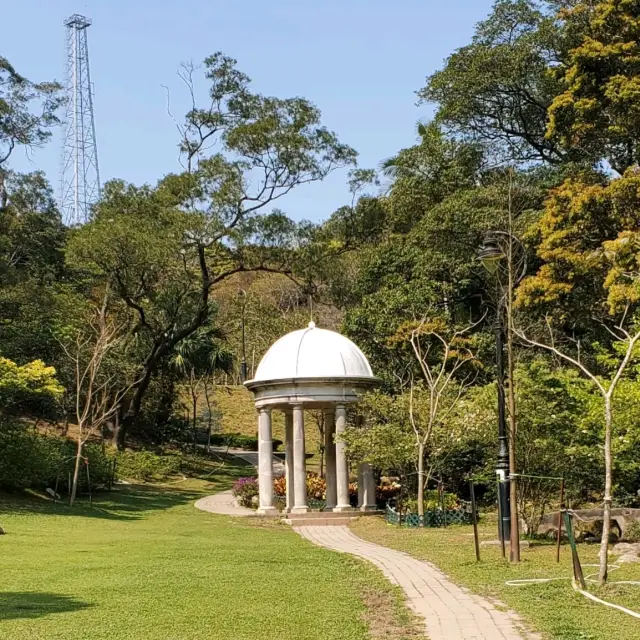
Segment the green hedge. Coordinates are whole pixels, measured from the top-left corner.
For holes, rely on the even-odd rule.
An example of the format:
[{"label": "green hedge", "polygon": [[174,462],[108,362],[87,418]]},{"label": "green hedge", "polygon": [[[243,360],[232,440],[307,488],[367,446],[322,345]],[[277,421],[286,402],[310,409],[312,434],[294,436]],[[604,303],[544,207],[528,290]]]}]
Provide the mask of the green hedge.
[{"label": "green hedge", "polygon": [[[231,433],[227,434],[211,434],[211,445],[218,446],[242,449],[252,451],[258,451],[258,437],[248,436],[238,433]],[[273,439],[273,449],[276,450],[284,443],[281,440]]]},{"label": "green hedge", "polygon": [[[43,435],[21,424],[5,424],[0,424],[0,488],[10,491],[22,490],[31,488],[43,490],[48,487],[54,488],[58,479],[58,493],[68,491],[68,476],[73,470],[76,447],[75,443],[65,438]],[[112,466],[111,459],[103,453],[99,445],[85,445],[84,454],[88,461],[92,489],[104,487],[109,483]],[[83,467],[80,479],[80,490],[84,491],[88,487],[86,468]]]},{"label": "green hedge", "polygon": [[117,473],[118,477],[148,482],[149,481],[162,481],[180,472],[182,462],[182,458],[181,454],[169,454],[160,456],[152,452],[143,450],[139,451],[126,450],[117,454]]}]

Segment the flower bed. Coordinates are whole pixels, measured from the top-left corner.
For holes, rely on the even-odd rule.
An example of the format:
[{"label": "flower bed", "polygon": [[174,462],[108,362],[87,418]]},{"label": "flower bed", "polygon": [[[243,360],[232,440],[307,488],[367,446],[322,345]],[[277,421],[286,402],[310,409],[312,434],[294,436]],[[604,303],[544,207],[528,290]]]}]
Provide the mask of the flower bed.
[{"label": "flower bed", "polygon": [[257,478],[253,477],[244,477],[246,478],[241,478],[232,486],[232,493],[241,505],[252,508],[257,506],[257,500],[259,493],[259,487]]}]

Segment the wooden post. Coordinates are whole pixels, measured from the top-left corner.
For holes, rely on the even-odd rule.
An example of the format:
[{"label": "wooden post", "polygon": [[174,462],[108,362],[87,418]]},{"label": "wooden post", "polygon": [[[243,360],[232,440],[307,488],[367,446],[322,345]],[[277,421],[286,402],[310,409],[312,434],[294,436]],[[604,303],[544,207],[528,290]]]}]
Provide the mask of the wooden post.
[{"label": "wooden post", "polygon": [[444,493],[444,486],[441,480],[439,483],[440,502],[443,515],[443,524],[445,529],[447,526],[447,521],[445,504]]},{"label": "wooden post", "polygon": [[562,513],[565,508],[564,501],[565,481],[562,477],[560,485],[560,506],[558,514],[557,534],[556,557],[556,562],[559,563],[560,561],[560,551],[562,528]]},{"label": "wooden post", "polygon": [[472,513],[472,517],[474,536],[474,542],[476,559],[479,563],[480,559],[480,551],[478,531],[477,516],[476,504],[475,495],[474,484],[473,480],[470,480],[470,492]]},{"label": "wooden post", "polygon": [[498,505],[499,535],[501,550],[501,554],[502,558],[506,558],[505,541],[504,530],[503,525],[503,521],[500,501],[499,497],[500,487],[500,479],[497,483],[498,495]]},{"label": "wooden post", "polygon": [[586,583],[583,574],[573,534],[571,520],[570,516],[565,509],[562,513],[564,520],[568,538],[571,547],[574,577],[580,584],[582,589],[586,591]]},{"label": "wooden post", "polygon": [[89,503],[91,507],[92,505],[92,501],[91,482],[88,458],[86,459],[85,460],[86,472],[88,485],[89,499]]}]

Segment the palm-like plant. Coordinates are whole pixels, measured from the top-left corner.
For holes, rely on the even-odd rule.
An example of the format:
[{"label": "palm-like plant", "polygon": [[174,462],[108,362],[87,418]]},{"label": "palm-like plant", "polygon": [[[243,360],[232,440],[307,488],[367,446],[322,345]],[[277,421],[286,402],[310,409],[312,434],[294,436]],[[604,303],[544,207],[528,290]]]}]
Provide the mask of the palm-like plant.
[{"label": "palm-like plant", "polygon": [[207,327],[193,334],[178,344],[170,360],[170,367],[184,379],[190,392],[193,431],[194,435],[194,451],[197,445],[196,441],[199,397],[204,393],[208,414],[207,437],[206,451],[209,452],[212,426],[212,417],[211,386],[215,379],[215,373],[220,372],[228,373],[232,371],[233,363],[233,355],[223,345],[224,335],[219,328]]},{"label": "palm-like plant", "polygon": [[[380,165],[380,169],[383,174],[384,175],[389,178],[394,179],[398,176],[399,170],[402,165],[402,150],[398,154],[382,161]],[[423,143],[428,135],[428,126],[419,120],[416,124],[416,128],[419,140],[419,144]]]}]

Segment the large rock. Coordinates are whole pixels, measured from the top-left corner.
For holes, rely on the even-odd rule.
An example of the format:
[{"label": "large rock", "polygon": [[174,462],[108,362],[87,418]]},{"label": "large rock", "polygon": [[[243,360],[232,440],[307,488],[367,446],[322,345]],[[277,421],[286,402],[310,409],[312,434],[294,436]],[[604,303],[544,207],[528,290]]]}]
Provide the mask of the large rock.
[{"label": "large rock", "polygon": [[[575,516],[573,519],[573,524],[576,536],[576,539],[599,538],[602,530],[603,513],[603,509],[587,509],[585,510],[574,510]],[[640,509],[624,508],[613,508],[611,512],[612,530],[619,538],[623,538],[628,527],[633,522],[640,521]],[[542,535],[547,534],[557,527],[557,512],[551,512],[544,516],[538,529],[537,533]]]},{"label": "large rock", "polygon": [[617,544],[612,548],[611,553],[614,555],[637,554],[636,555],[640,554],[640,543],[629,543],[623,542]]},{"label": "large rock", "polygon": [[618,563],[640,563],[640,558],[637,554],[633,553],[626,553],[618,558],[616,561]]}]

